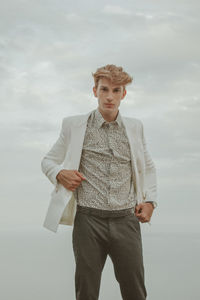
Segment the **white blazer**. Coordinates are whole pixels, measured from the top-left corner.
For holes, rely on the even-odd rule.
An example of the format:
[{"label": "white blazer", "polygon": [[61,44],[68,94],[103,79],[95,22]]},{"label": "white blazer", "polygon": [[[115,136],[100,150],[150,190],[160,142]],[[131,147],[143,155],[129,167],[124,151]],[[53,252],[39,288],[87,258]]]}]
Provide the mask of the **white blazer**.
[{"label": "white blazer", "polygon": [[[82,149],[86,128],[88,118],[93,111],[88,112],[90,113],[67,117],[63,119],[59,138],[55,143],[50,150],[44,157],[41,162],[42,171],[55,186],[51,194],[51,198],[43,226],[49,230],[57,232],[59,224],[73,225],[76,212],[77,204],[72,191],[67,189],[57,181],[56,177],[59,171],[63,169],[70,169],[78,170],[80,162]],[[136,200],[138,204],[145,201],[156,201],[157,194],[156,181],[156,171],[155,166],[147,150],[143,129],[143,124],[139,119],[122,116],[122,121],[125,127],[128,139],[130,144],[133,176],[135,179],[133,183],[136,193]]]}]

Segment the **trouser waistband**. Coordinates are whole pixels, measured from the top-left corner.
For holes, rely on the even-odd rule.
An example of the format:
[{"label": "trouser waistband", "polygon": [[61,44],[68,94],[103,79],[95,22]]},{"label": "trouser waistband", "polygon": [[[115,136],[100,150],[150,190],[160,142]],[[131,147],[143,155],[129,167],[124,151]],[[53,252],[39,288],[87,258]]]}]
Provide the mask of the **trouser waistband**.
[{"label": "trouser waistband", "polygon": [[117,210],[109,210],[99,209],[91,207],[81,206],[77,204],[77,212],[80,212],[85,213],[89,215],[94,215],[102,217],[117,217],[124,216],[132,214],[135,214],[135,207],[125,209]]}]

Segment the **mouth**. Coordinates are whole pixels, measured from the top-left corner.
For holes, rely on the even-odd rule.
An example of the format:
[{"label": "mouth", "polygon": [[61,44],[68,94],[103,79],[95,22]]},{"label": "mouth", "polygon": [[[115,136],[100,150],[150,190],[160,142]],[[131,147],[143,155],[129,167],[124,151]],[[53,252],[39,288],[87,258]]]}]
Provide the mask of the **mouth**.
[{"label": "mouth", "polygon": [[105,104],[106,106],[111,107],[114,105],[112,104]]}]

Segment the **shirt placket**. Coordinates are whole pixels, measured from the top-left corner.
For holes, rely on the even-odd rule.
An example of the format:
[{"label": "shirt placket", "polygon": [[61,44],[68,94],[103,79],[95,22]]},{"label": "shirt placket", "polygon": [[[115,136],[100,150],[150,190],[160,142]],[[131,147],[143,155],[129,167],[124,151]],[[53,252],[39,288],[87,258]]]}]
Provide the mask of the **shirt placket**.
[{"label": "shirt placket", "polygon": [[111,141],[113,137],[113,132],[111,132],[113,124],[107,124],[106,129],[107,134],[108,150],[110,155],[109,159],[108,170],[108,203],[111,208],[112,208],[115,201],[113,201],[114,199],[114,194],[113,196],[112,191],[113,175],[112,171],[114,164],[114,151],[111,146]]}]

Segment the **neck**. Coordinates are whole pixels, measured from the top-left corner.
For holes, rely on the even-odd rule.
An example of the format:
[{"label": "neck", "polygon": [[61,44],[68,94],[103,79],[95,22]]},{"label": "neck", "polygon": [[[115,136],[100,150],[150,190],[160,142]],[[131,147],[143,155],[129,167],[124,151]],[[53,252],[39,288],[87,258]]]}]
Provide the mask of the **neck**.
[{"label": "neck", "polygon": [[105,121],[110,122],[116,120],[119,110],[116,112],[116,111],[111,114],[106,114],[105,112],[101,111],[101,110],[98,106],[98,109],[101,114],[105,120]]}]

